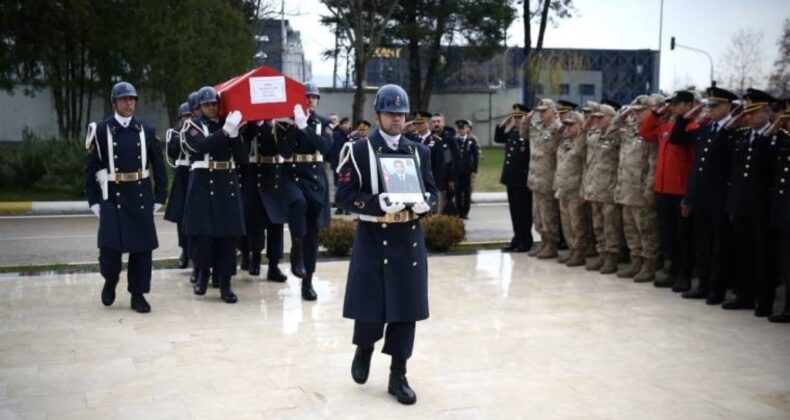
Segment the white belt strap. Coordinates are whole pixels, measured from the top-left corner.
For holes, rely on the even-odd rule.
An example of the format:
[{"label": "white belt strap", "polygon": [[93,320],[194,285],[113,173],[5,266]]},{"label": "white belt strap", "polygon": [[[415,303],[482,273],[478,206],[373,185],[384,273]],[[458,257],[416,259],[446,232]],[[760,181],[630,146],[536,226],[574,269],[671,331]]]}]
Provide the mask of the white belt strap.
[{"label": "white belt strap", "polygon": [[138,129],[140,129],[139,133],[141,153],[141,162],[142,166],[141,170],[145,173],[147,172],[147,149],[145,133],[145,128],[141,123]]},{"label": "white belt strap", "polygon": [[176,159],[174,168],[175,167],[183,166],[188,167],[190,166],[190,160],[188,159]]},{"label": "white belt strap", "polygon": [[[208,169],[209,167],[209,162],[211,161],[203,159],[205,160],[197,161],[191,163],[191,169]],[[230,163],[230,169],[235,169],[235,162],[231,160]]]},{"label": "white belt strap", "polygon": [[107,124],[106,129],[108,157],[109,163],[109,178],[114,181],[116,171],[114,161],[114,150],[113,139],[109,124]]},{"label": "white belt strap", "polygon": [[368,149],[369,161],[369,165],[371,184],[371,193],[375,195],[379,193],[378,174],[378,170],[376,156],[369,139],[365,139]]}]

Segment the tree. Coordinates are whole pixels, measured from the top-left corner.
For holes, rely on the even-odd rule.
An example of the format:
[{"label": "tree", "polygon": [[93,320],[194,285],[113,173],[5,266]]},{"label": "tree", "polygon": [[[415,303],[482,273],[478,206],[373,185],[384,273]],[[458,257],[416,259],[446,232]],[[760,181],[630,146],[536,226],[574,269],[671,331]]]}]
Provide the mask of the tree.
[{"label": "tree", "polygon": [[732,35],[730,44],[720,66],[723,69],[721,75],[729,87],[733,89],[736,93],[741,94],[745,92],[747,88],[761,84],[762,74],[761,63],[762,65],[762,52],[759,46],[763,37],[763,33],[754,31],[750,29],[740,29]]},{"label": "tree", "polygon": [[367,64],[380,44],[385,32],[391,24],[391,17],[399,1],[372,0],[368,1],[358,0],[321,0],[331,14],[322,18],[322,23],[326,25],[337,25],[344,34],[353,50],[354,63],[354,82],[355,88],[352,109],[352,121],[361,121],[363,114],[362,110],[365,103],[366,72]]},{"label": "tree", "polygon": [[774,63],[774,67],[771,75],[769,79],[769,88],[775,96],[785,98],[790,96],[790,19],[785,19],[783,26],[783,32],[778,42],[779,48],[779,53],[777,58]]},{"label": "tree", "polygon": [[[527,104],[535,103],[535,91],[530,88],[532,83],[540,77],[539,64],[544,43],[547,24],[558,25],[560,20],[572,17],[576,10],[573,4],[573,0],[538,0],[533,9],[529,0],[522,0],[523,11],[522,16],[524,27],[524,59],[522,63],[523,81],[522,100]],[[538,19],[539,26],[536,46],[532,48],[532,40],[531,27],[534,19]]]},{"label": "tree", "polygon": [[[403,0],[392,18],[398,22],[388,34],[387,38],[392,44],[405,45],[408,50],[409,72],[409,88],[410,104],[413,110],[428,108],[433,87],[442,62],[442,44],[457,41],[464,43],[468,46],[466,54],[479,60],[485,60],[501,50],[505,41],[506,30],[515,18],[515,11],[508,0]],[[426,65],[423,73],[423,60]]]}]

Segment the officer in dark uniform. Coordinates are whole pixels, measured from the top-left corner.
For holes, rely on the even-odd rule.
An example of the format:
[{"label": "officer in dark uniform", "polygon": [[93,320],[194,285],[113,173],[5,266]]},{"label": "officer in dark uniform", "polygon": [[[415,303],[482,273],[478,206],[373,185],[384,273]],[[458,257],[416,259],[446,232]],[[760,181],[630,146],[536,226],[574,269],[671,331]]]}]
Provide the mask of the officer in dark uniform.
[{"label": "officer in dark uniform", "polygon": [[172,182],[165,212],[164,219],[177,224],[178,244],[181,249],[181,253],[178,259],[177,266],[182,269],[187,267],[189,261],[188,254],[188,240],[182,223],[190,165],[190,156],[181,143],[181,129],[186,121],[191,117],[191,113],[188,102],[184,102],[179,107],[178,113],[179,117],[177,128],[168,130],[166,136],[166,155],[169,163],[174,170]]},{"label": "officer in dark uniform", "polygon": [[[354,381],[363,385],[367,380],[375,342],[386,336],[383,352],[392,356],[388,390],[402,404],[414,404],[417,397],[406,380],[406,361],[412,355],[415,333],[415,322],[428,318],[428,269],[424,235],[419,218],[436,208],[436,189],[431,173],[428,147],[400,135],[409,109],[407,93],[400,87],[395,85],[384,85],[378,91],[374,102],[375,118],[379,128],[368,138],[359,140],[347,145],[341,154],[336,202],[345,209],[359,216],[347,281],[343,316],[355,320],[353,342],[357,347],[351,370]],[[390,154],[415,155],[425,190],[426,199],[410,205],[392,201],[383,191],[383,179],[379,176],[377,156]]]},{"label": "officer in dark uniform", "polygon": [[[443,149],[444,151],[443,138],[431,132],[429,124],[432,114],[426,111],[415,111],[412,115],[412,119],[406,126],[404,134],[409,140],[417,142],[427,147],[430,151],[431,169],[433,178],[437,185],[446,178]],[[439,201],[440,210],[443,203]]]},{"label": "officer in dark uniform", "polygon": [[782,99],[783,110],[772,127],[771,133],[775,157],[774,164],[772,208],[772,223],[775,228],[778,239],[778,250],[777,261],[783,282],[785,291],[784,310],[780,313],[769,317],[769,321],[779,323],[790,323],[790,99]]},{"label": "officer in dark uniform", "polygon": [[455,122],[457,130],[457,136],[455,140],[458,146],[459,156],[457,163],[456,173],[457,181],[455,187],[455,196],[456,208],[459,216],[464,219],[468,219],[471,203],[471,197],[473,180],[477,173],[480,153],[480,149],[477,139],[471,134],[472,124],[469,120],[462,119]]},{"label": "officer in dark uniform", "polygon": [[772,271],[769,244],[771,185],[772,181],[771,176],[773,159],[769,137],[763,135],[770,126],[770,106],[775,100],[772,96],[759,90],[749,89],[744,97],[745,102],[742,112],[732,118],[725,130],[731,137],[731,145],[732,167],[726,205],[733,224],[734,240],[738,250],[735,254],[737,273],[736,300],[722,304],[723,309],[755,309],[755,316],[764,317],[772,315],[772,306],[775,293],[774,280],[770,275]]},{"label": "officer in dark uniform", "polygon": [[521,104],[514,104],[512,108],[513,112],[496,126],[494,140],[497,143],[505,144],[505,160],[500,181],[506,188],[511,220],[514,231],[514,235],[510,242],[502,251],[507,252],[528,252],[532,246],[533,240],[531,231],[532,223],[532,195],[527,185],[530,155],[528,141],[521,136],[520,129],[524,118],[531,109]]},{"label": "officer in dark uniform", "polygon": [[455,203],[455,192],[457,180],[457,163],[460,157],[457,141],[455,139],[456,133],[454,128],[445,126],[445,121],[442,113],[434,113],[431,117],[431,130],[434,135],[442,139],[441,146],[441,150],[443,170],[441,172],[443,175],[441,179],[435,179],[436,184],[439,191],[439,212],[443,214],[450,214],[454,215],[458,213]]},{"label": "officer in dark uniform", "polygon": [[250,259],[250,274],[259,275],[261,259],[261,251],[265,244],[268,267],[266,278],[270,281],[283,282],[287,281],[287,276],[281,272],[278,265],[283,256],[283,243],[284,223],[296,218],[303,218],[306,205],[298,186],[283,175],[283,168],[287,161],[279,154],[280,143],[276,141],[271,123],[267,121],[259,121],[246,125],[243,136],[248,152],[250,169],[247,185],[243,186],[245,193],[245,204],[247,227],[247,237],[252,255]]},{"label": "officer in dark uniform", "polygon": [[694,299],[707,299],[708,304],[717,305],[722,303],[727,289],[731,283],[731,276],[734,271],[731,227],[728,214],[725,209],[729,175],[731,171],[728,138],[716,135],[724,132],[724,128],[731,118],[730,114],[733,102],[739,98],[734,93],[717,87],[707,88],[706,104],[708,120],[697,129],[687,130],[689,123],[697,117],[703,105],[697,105],[688,115],[676,117],[671,136],[677,140],[687,136],[695,147],[695,158],[685,196],[681,204],[681,210],[685,218],[694,213],[696,253],[699,283],[695,289],[683,293],[683,298]]},{"label": "officer in dark uniform", "polygon": [[[302,279],[302,298],[309,301],[316,300],[317,296],[311,283],[316,266],[319,244],[318,229],[328,227],[330,222],[330,205],[328,193],[328,181],[323,163],[323,156],[329,154],[332,146],[332,133],[329,120],[317,114],[316,109],[321,96],[316,83],[308,82],[305,87],[308,110],[306,114],[300,105],[294,107],[294,124],[296,128],[295,144],[287,143],[281,151],[283,157],[291,159],[290,165],[286,165],[285,176],[290,177],[299,187],[306,202],[305,222],[306,230],[302,239],[292,236],[292,257],[300,253],[304,263],[304,269],[298,269],[293,274]],[[292,261],[292,268],[299,266]]]},{"label": "officer in dark uniform", "polygon": [[239,111],[230,112],[224,120],[219,116],[219,95],[213,87],[206,86],[197,91],[202,116],[188,121],[184,131],[185,142],[193,157],[186,199],[185,227],[188,234],[193,263],[199,271],[193,292],[198,296],[206,293],[209,275],[214,274],[219,281],[221,299],[227,303],[234,303],[238,300],[231,288],[231,277],[236,274],[236,249],[239,238],[245,234],[245,229],[240,189],[236,169],[236,162],[243,162],[247,156],[238,132],[242,117]]},{"label": "officer in dark uniform", "polygon": [[[102,303],[106,306],[112,305],[115,299],[115,290],[122,267],[122,253],[129,253],[127,277],[132,309],[141,313],[150,312],[150,307],[143,295],[149,292],[152,266],[152,250],[158,248],[158,243],[153,214],[164,204],[167,194],[167,178],[164,160],[156,137],[154,128],[133,116],[138,98],[135,88],[128,82],[119,82],[112,87],[111,98],[115,111],[114,115],[98,123],[90,123],[86,141],[87,153],[85,168],[85,189],[90,208],[99,219],[98,240],[100,270],[105,282],[101,295]],[[150,184],[152,175],[154,179],[154,185]]]}]

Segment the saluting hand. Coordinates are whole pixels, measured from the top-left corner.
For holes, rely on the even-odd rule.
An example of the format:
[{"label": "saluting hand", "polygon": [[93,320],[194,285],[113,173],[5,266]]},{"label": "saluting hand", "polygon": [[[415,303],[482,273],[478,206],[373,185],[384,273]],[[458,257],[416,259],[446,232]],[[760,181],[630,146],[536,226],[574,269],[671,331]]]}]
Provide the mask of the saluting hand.
[{"label": "saluting hand", "polygon": [[683,118],[687,120],[691,120],[696,118],[702,110],[704,106],[703,104],[699,104],[684,114]]}]

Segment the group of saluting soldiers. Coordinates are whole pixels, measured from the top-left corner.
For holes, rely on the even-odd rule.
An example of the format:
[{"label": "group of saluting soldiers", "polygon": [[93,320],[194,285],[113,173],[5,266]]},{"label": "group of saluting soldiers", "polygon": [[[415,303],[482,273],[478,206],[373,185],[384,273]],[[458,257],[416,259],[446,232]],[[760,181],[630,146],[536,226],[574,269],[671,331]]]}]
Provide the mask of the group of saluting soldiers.
[{"label": "group of saluting soldiers", "polygon": [[[241,268],[259,276],[263,248],[268,259],[267,281],[284,282],[288,279],[277,266],[283,257],[284,223],[288,224],[291,239],[290,272],[301,280],[301,297],[309,302],[318,298],[312,284],[319,249],[318,230],[329,225],[330,201],[323,156],[330,155],[333,147],[333,123],[315,112],[320,96],[316,84],[306,83],[306,110],[295,104],[292,118],[247,122],[237,109],[220,116],[220,95],[210,85],[190,94],[187,101],[180,106],[178,127],[167,131],[164,155],[153,128],[134,116],[138,99],[137,91],[129,82],[118,82],[110,91],[114,114],[99,123],[90,123],[86,140],[85,188],[90,208],[99,219],[98,242],[100,270],[104,280],[100,301],[106,306],[113,305],[122,265],[122,254],[129,254],[127,275],[132,309],[143,314],[152,310],[144,295],[150,291],[153,249],[159,247],[153,216],[167,202],[165,219],[177,223],[179,245],[183,251],[177,262],[181,269],[193,261],[192,281],[195,295],[206,295],[209,282],[220,291],[221,301],[235,304],[238,299],[230,286],[237,269],[237,254],[241,254]],[[400,86],[386,85],[379,89],[373,106],[378,130],[341,143],[336,159],[336,204],[341,211],[357,214],[359,220],[348,274],[343,316],[355,320],[353,342],[357,347],[350,371],[355,382],[366,383],[375,342],[385,338],[383,352],[392,356],[388,390],[401,404],[413,404],[417,399],[406,378],[406,363],[414,347],[415,322],[428,317],[427,254],[420,218],[437,211],[437,193],[431,169],[430,147],[402,136],[409,109],[408,95]],[[405,203],[383,190],[388,181],[380,178],[377,158],[383,155],[410,155],[415,160],[423,194],[416,201]],[[174,177],[168,198],[166,162],[174,168]]]},{"label": "group of saluting soldiers", "polygon": [[[660,94],[640,95],[625,107],[613,101],[587,102],[580,109],[576,103],[541,99],[533,111],[520,103],[495,129],[495,142],[505,144],[505,159],[501,181],[506,187],[515,236],[503,251],[524,252],[541,259],[556,259],[570,267],[583,266],[590,270],[669,288],[689,299],[704,299],[710,305],[721,305],[725,309],[747,309],[774,322],[790,322],[790,121],[790,99],[777,99],[762,91],[750,88],[742,98],[727,90],[713,86],[702,93],[683,89],[667,99]],[[785,309],[779,313],[773,313],[776,287],[783,280],[785,288]],[[540,246],[533,246],[532,224],[541,236]],[[564,256],[557,253],[563,238],[571,251]],[[728,290],[735,292],[733,300],[725,301]],[[694,288],[692,278],[696,275],[700,279]]]}]

